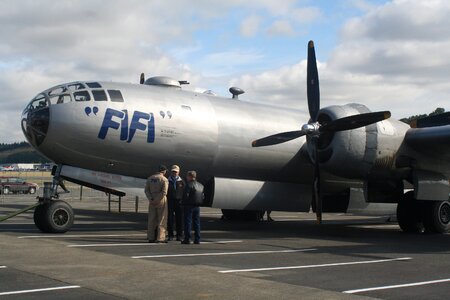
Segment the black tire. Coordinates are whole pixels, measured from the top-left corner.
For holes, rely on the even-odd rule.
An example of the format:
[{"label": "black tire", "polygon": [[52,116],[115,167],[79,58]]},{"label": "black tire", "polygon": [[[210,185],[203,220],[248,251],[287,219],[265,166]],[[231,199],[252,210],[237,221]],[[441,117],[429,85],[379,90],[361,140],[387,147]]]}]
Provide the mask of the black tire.
[{"label": "black tire", "polygon": [[30,187],[28,191],[29,194],[35,194],[36,192],[36,188],[34,187]]},{"label": "black tire", "polygon": [[433,233],[446,233],[450,232],[450,205],[449,201],[430,201],[425,204],[425,208],[423,211],[423,219],[426,232]]},{"label": "black tire", "polygon": [[60,200],[56,200],[36,207],[34,216],[36,225],[41,231],[49,233],[64,233],[68,231],[72,226],[74,221],[74,213],[72,207],[67,203]]},{"label": "black tire", "polygon": [[48,227],[47,229],[44,217],[45,210],[47,209],[48,204],[41,204],[35,208],[34,213],[34,222],[36,226],[40,231],[45,232],[49,232]]},{"label": "black tire", "polygon": [[413,192],[407,192],[398,204],[397,209],[397,220],[400,227],[404,232],[409,233],[421,233],[424,231],[424,227],[421,216],[421,203],[414,199]]}]

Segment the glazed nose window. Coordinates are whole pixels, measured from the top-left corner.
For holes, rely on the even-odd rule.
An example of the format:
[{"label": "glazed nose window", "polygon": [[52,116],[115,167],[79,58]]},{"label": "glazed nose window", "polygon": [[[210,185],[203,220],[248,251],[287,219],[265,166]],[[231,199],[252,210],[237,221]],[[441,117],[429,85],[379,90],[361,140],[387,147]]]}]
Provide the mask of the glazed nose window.
[{"label": "glazed nose window", "polygon": [[35,146],[39,146],[44,140],[48,130],[50,114],[49,109],[49,100],[47,96],[43,94],[39,94],[29,103],[25,109],[22,114],[22,119],[21,124],[24,134],[30,143]]}]

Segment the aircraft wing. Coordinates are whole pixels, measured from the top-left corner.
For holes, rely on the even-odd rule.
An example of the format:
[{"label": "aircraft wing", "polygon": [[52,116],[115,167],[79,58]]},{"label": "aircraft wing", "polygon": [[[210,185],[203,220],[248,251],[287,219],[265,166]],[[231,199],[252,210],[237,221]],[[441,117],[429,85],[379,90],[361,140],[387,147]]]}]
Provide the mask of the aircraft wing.
[{"label": "aircraft wing", "polygon": [[397,166],[406,166],[411,168],[412,172],[412,179],[414,187],[415,199],[443,201],[448,200],[450,189],[450,125],[443,126],[421,128],[411,128],[406,133],[400,155],[397,160]]},{"label": "aircraft wing", "polygon": [[422,128],[412,128],[408,130],[405,136],[404,143],[410,148],[420,153],[428,155],[433,157],[439,160],[450,162],[450,124],[445,126],[432,127]]}]

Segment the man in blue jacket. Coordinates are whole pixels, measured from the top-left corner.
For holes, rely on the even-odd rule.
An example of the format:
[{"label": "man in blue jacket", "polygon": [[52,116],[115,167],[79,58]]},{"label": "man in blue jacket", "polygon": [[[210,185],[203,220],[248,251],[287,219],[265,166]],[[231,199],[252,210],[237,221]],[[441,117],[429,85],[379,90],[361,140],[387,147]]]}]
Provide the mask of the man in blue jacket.
[{"label": "man in blue jacket", "polygon": [[174,224],[175,222],[176,234],[176,240],[181,242],[183,235],[183,219],[182,217],[183,213],[181,205],[181,201],[183,196],[183,192],[185,185],[184,181],[179,175],[180,171],[180,167],[177,165],[173,165],[171,168],[171,173],[168,178],[169,184],[167,199],[168,197],[168,239],[169,241],[173,240],[174,236]]},{"label": "man in blue jacket", "polygon": [[196,180],[196,171],[188,171],[186,177],[187,183],[184,192],[182,201],[184,216],[184,240],[180,243],[185,244],[190,244],[191,236],[191,229],[193,224],[195,234],[194,237],[194,244],[200,244],[200,206],[203,202],[204,198],[204,189],[203,185]]}]

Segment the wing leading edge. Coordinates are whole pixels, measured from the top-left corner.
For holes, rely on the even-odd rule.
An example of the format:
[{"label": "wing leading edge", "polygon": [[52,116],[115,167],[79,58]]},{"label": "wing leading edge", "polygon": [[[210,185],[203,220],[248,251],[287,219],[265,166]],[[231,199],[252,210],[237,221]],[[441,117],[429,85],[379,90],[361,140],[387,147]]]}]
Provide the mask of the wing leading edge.
[{"label": "wing leading edge", "polygon": [[446,160],[450,162],[450,124],[445,126],[432,127],[422,128],[412,128],[408,130],[405,136],[404,143],[409,147],[413,149],[418,152],[429,155],[437,156],[436,159],[442,160]]}]

